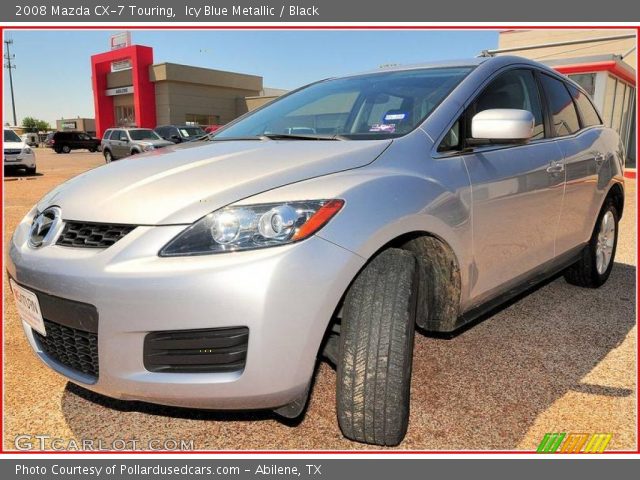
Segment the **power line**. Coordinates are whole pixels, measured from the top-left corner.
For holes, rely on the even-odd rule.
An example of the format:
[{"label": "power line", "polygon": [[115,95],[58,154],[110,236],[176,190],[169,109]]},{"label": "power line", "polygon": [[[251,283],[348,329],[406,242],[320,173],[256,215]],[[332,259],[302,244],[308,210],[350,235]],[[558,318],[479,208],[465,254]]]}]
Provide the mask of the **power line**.
[{"label": "power line", "polygon": [[4,57],[6,61],[4,67],[8,69],[11,97],[13,117],[13,125],[17,127],[17,120],[15,104],[14,92],[12,76],[12,70],[17,67],[11,61],[15,59],[15,55],[10,54],[10,45],[14,43],[12,39],[5,39],[4,42],[6,46],[6,53]]}]

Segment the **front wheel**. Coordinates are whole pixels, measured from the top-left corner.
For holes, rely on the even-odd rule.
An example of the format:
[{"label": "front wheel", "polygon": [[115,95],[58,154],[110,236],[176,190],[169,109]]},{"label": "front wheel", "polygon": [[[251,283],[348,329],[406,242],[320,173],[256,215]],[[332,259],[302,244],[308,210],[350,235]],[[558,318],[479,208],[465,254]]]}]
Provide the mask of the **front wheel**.
[{"label": "front wheel", "polygon": [[337,369],[337,412],[340,428],[346,437],[355,441],[384,446],[398,445],[403,439],[408,427],[411,372],[415,329],[417,273],[416,260],[412,253],[398,249],[387,249],[371,261],[358,276],[347,293],[344,304],[340,334],[340,344]]},{"label": "front wheel", "polygon": [[605,203],[599,215],[589,243],[585,248],[579,261],[567,269],[564,276],[567,282],[574,285],[590,288],[597,288],[601,286],[607,281],[613,267],[618,237],[619,216],[612,199],[608,198]]},{"label": "front wheel", "polygon": [[103,154],[104,154],[105,161],[106,163],[110,163],[113,161],[113,157],[110,151],[111,150],[104,150]]},{"label": "front wheel", "polygon": [[66,154],[70,153],[71,149],[69,145],[63,145],[61,151]]}]

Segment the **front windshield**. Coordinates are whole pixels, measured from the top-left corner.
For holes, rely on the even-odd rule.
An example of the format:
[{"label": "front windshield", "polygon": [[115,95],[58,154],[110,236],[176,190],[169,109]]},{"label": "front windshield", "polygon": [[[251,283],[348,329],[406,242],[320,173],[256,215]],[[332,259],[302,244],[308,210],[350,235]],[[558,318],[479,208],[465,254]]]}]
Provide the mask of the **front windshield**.
[{"label": "front windshield", "polygon": [[351,139],[391,138],[404,135],[417,127],[471,70],[470,67],[420,69],[377,73],[323,81],[313,84],[280,99],[248,116],[216,134],[214,140],[255,137],[273,134],[307,136],[338,136]]},{"label": "front windshield", "polygon": [[178,129],[182,137],[188,139],[205,136],[206,132],[199,127],[191,126],[186,127],[179,127]]},{"label": "front windshield", "polygon": [[136,141],[145,140],[159,140],[162,138],[156,134],[153,130],[147,129],[136,129],[134,130],[129,130],[129,134],[132,140]]},{"label": "front windshield", "polygon": [[17,134],[14,131],[6,129],[4,131],[4,142],[21,142],[21,140]]}]

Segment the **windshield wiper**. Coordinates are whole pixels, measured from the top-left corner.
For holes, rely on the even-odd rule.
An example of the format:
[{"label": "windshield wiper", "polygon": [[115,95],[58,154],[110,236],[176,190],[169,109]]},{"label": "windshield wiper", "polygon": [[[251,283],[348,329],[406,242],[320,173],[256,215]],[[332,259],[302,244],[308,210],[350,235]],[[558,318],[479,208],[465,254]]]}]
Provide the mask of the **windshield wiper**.
[{"label": "windshield wiper", "polygon": [[334,135],[327,135],[305,134],[297,134],[275,133],[266,133],[261,136],[274,140],[286,139],[299,140],[309,140],[332,141],[340,141],[347,140],[346,138],[338,134]]},{"label": "windshield wiper", "polygon": [[271,139],[263,135],[253,136],[247,136],[227,137],[223,137],[209,136],[212,134],[208,134],[200,138],[197,140],[208,141],[253,141],[269,140]]}]

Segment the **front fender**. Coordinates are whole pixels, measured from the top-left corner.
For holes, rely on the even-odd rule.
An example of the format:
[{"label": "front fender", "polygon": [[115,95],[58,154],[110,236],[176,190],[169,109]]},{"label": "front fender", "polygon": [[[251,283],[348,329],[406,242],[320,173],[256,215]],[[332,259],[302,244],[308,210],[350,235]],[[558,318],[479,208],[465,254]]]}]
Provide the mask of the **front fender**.
[{"label": "front fender", "polygon": [[467,286],[473,260],[471,210],[471,194],[468,177],[459,156],[445,159],[425,159],[418,169],[390,169],[385,166],[364,168],[313,179],[276,189],[244,200],[241,204],[278,202],[311,199],[343,198],[346,205],[317,235],[368,260],[379,250],[391,241],[408,233],[425,232],[437,237],[449,245],[455,255],[460,268],[462,289],[461,298],[463,308],[468,296]]}]

